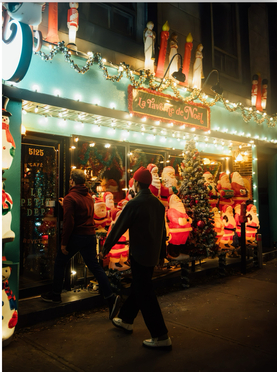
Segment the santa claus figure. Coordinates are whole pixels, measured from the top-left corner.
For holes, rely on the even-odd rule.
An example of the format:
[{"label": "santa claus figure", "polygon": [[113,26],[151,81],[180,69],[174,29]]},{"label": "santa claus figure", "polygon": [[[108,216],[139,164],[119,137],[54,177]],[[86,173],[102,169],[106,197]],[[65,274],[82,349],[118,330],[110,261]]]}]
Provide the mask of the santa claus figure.
[{"label": "santa claus figure", "polygon": [[163,171],[161,176],[162,178],[162,182],[160,194],[160,198],[167,210],[168,206],[168,197],[173,194],[177,194],[178,192],[177,184],[177,180],[175,176],[175,170],[172,166],[168,166],[163,169]]},{"label": "santa claus figure", "polygon": [[[117,243],[112,248],[107,256],[108,259],[109,257],[109,269],[111,269],[121,271],[127,270],[131,267],[127,264],[129,253],[129,231],[127,230],[120,238]],[[109,227],[107,235],[109,234],[121,212],[122,212],[122,209],[120,209],[114,208],[111,213],[112,217],[112,222],[110,226]]]},{"label": "santa claus figure", "polygon": [[227,173],[223,172],[219,174],[219,179],[217,185],[217,189],[220,195],[219,206],[220,211],[222,211],[224,205],[225,206],[232,206],[233,202],[232,198],[235,192],[231,189],[231,185],[230,181],[229,176]]},{"label": "santa claus figure", "polygon": [[211,208],[214,215],[213,220],[214,220],[213,224],[214,228],[214,230],[216,233],[216,240],[217,238],[216,244],[219,245],[220,243],[220,241],[224,234],[224,225],[220,212],[217,207]]},{"label": "santa claus figure", "polygon": [[108,215],[106,205],[103,199],[97,198],[95,198],[94,209],[94,214],[95,230],[96,228],[97,232],[104,231],[102,232],[107,231],[104,229],[108,222]]},{"label": "santa claus figure", "polygon": [[222,209],[222,218],[221,216],[224,226],[224,233],[220,241],[220,247],[223,251],[225,249],[229,250],[232,246],[233,242],[233,237],[236,230],[236,222],[233,214],[233,210],[232,206],[224,205]]},{"label": "santa claus figure", "polygon": [[257,209],[255,205],[251,204],[250,203],[247,207],[247,211],[246,218],[247,216],[246,231],[246,240],[251,243],[255,242],[256,238],[256,234],[260,226],[259,220],[257,214]]},{"label": "santa claus figure", "polygon": [[148,164],[147,168],[150,172],[152,176],[152,181],[150,186],[149,187],[150,190],[155,196],[160,197],[161,188],[161,184],[160,179],[158,173],[158,168],[155,164],[149,163],[151,164]]},{"label": "santa claus figure", "polygon": [[205,179],[205,183],[204,184],[206,187],[208,191],[208,192],[210,207],[213,208],[217,206],[217,204],[219,197],[219,193],[217,190],[213,175],[209,172],[208,171],[203,174],[203,178]]},{"label": "santa claus figure", "polygon": [[236,223],[236,230],[238,237],[241,237],[241,225],[240,221],[241,209],[241,204],[236,204],[234,208],[234,210],[235,216],[234,216]]},{"label": "santa claus figure", "polygon": [[135,178],[131,178],[129,181],[128,186],[129,184],[129,187],[126,197],[127,200],[130,200],[135,197],[134,179]]},{"label": "santa claus figure", "polygon": [[243,179],[241,175],[237,172],[233,172],[231,175],[231,187],[234,192],[233,200],[234,204],[234,206],[238,204],[240,204],[244,202],[248,199],[247,195],[248,193]]},{"label": "santa claus figure", "polygon": [[185,244],[189,235],[190,231],[192,230],[191,225],[192,220],[187,214],[184,206],[181,200],[177,195],[173,194],[168,199],[168,205],[169,207],[166,214],[168,222],[168,230],[169,238],[167,250],[169,258],[180,260],[187,258],[190,256],[181,253],[181,250]]},{"label": "santa claus figure", "polygon": [[109,226],[111,224],[112,220],[111,216],[111,212],[114,208],[114,197],[112,193],[110,192],[105,192],[103,196],[103,199],[106,205],[107,215],[108,218],[106,226]]},{"label": "santa claus figure", "polygon": [[117,209],[123,210],[123,209],[128,202],[129,200],[125,198],[125,199],[120,200],[117,204]]}]

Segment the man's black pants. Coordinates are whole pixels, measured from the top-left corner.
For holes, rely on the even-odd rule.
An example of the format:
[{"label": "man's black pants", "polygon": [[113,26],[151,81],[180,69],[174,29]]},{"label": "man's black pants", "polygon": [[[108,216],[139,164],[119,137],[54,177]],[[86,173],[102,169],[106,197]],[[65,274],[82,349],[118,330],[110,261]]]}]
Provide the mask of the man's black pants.
[{"label": "man's black pants", "polygon": [[131,324],[132,325],[140,309],[141,310],[143,318],[152,338],[156,338],[164,335],[168,333],[158,301],[153,287],[152,278],[154,267],[147,267],[140,264],[135,261],[132,256],[130,256],[132,276],[131,293],[123,305],[118,315],[124,322]]}]

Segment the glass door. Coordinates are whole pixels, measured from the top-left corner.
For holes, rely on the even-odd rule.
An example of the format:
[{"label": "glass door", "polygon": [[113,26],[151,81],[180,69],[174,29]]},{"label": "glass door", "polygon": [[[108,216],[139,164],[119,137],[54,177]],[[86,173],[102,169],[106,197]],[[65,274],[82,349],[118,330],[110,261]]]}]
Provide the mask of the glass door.
[{"label": "glass door", "polygon": [[21,254],[20,277],[20,290],[30,288],[39,287],[52,283],[54,263],[59,242],[59,219],[58,221],[59,207],[58,201],[59,193],[59,176],[58,161],[59,145],[42,142],[40,143],[30,141],[22,144],[21,181]]}]

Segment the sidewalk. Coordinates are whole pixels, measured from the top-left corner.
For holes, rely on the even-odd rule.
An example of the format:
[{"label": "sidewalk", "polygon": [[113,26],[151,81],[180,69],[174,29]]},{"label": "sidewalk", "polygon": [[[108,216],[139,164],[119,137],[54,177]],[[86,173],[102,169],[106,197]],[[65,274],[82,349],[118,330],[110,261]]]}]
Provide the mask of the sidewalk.
[{"label": "sidewalk", "polygon": [[25,371],[48,372],[70,371],[85,372],[127,371],[138,372],[165,372],[169,371],[180,372],[243,372],[276,371],[277,359],[276,347],[277,323],[277,259],[265,262],[262,269],[248,269],[244,276],[238,271],[224,278],[214,276],[185,290],[173,286],[170,292],[158,296],[173,345],[173,349],[170,353],[142,348],[142,341],[149,336],[141,315],[136,318],[133,335],[127,335],[114,327],[108,319],[108,311],[106,306],[93,311],[88,310],[58,319],[45,322],[29,328],[23,328],[16,332],[14,339],[2,352],[3,364],[3,372]]}]

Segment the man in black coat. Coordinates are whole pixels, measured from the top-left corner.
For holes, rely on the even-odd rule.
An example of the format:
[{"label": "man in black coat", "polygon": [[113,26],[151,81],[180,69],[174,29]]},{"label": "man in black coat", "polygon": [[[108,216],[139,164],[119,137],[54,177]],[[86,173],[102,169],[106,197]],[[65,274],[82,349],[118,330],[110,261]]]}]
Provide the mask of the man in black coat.
[{"label": "man in black coat", "polygon": [[149,188],[152,178],[151,173],[142,166],[134,173],[134,184],[137,195],[127,203],[109,234],[102,249],[102,257],[105,257],[123,234],[129,228],[129,238],[130,244],[129,253],[131,265],[132,277],[131,292],[121,309],[117,317],[112,320],[113,324],[128,333],[132,333],[133,329],[133,323],[140,309],[141,310],[145,323],[151,334],[151,339],[143,340],[143,345],[150,348],[156,348],[171,349],[172,346],[159,304],[152,283],[152,277],[155,266],[159,263],[159,259],[163,261],[165,250],[165,208],[161,201],[150,192]]}]

